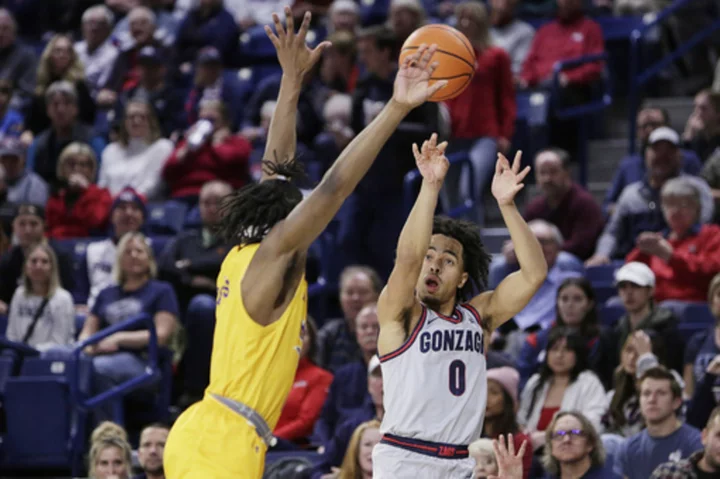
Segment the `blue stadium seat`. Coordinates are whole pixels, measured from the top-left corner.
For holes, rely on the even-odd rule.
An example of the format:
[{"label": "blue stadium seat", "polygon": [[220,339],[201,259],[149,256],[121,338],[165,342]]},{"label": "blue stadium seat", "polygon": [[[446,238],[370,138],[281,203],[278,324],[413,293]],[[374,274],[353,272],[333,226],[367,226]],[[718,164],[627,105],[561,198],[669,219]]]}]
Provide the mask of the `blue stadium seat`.
[{"label": "blue stadium seat", "polygon": [[634,29],[639,28],[643,25],[643,16],[618,16],[606,15],[592,18],[602,27],[604,42],[615,41],[629,40],[631,34]]},{"label": "blue stadium seat", "polygon": [[595,293],[596,299],[596,303],[600,304],[604,303],[609,299],[616,295],[617,291],[613,283],[609,282],[599,282],[597,283],[593,283],[592,286]]},{"label": "blue stadium seat", "polygon": [[699,332],[706,331],[710,326],[704,323],[693,323],[691,322],[687,323],[681,322],[678,326],[678,330],[684,341],[686,345],[692,336]]},{"label": "blue stadium seat", "polygon": [[669,309],[674,312],[680,321],[680,324],[694,324],[703,325],[707,327],[711,326],[715,320],[706,302],[690,302],[671,300],[667,300],[660,303],[660,306]]},{"label": "blue stadium seat", "polygon": [[301,458],[308,459],[311,463],[315,463],[320,459],[320,455],[316,451],[306,450],[295,450],[293,451],[280,451],[276,452],[270,451],[266,453],[266,465],[272,464],[282,459],[289,458]]},{"label": "blue stadium seat", "polygon": [[8,323],[8,319],[7,315],[0,315],[0,336],[5,336],[6,331]]},{"label": "blue stadium seat", "polygon": [[590,267],[586,268],[585,277],[593,284],[614,284],[614,279],[615,271],[621,267],[623,263],[622,261],[617,261],[610,264]]},{"label": "blue stadium seat", "polygon": [[613,302],[609,302],[604,304],[600,309],[600,319],[603,326],[612,328],[616,325],[618,321],[626,312],[625,308],[621,304],[617,304]]},{"label": "blue stadium seat", "polygon": [[151,239],[151,247],[156,260],[158,259],[164,250],[170,240],[171,241],[175,236],[152,236]]},{"label": "blue stadium seat", "polygon": [[174,235],[180,232],[183,226],[188,207],[185,203],[171,200],[148,205],[148,210],[147,219],[145,225],[145,230],[150,236],[159,235]]},{"label": "blue stadium seat", "polygon": [[[72,399],[69,384],[69,375],[77,373],[80,379],[81,390],[85,391],[89,390],[92,370],[90,360],[82,359],[77,363],[71,360],[59,359],[25,358],[20,375],[7,379],[4,406],[13,413],[7,415],[7,432],[0,458],[0,468],[42,469],[47,468],[64,468],[71,467],[73,462],[81,458],[79,447],[84,441],[76,441],[84,428],[77,429],[85,416],[72,413],[75,409]],[[73,432],[78,432],[78,436],[73,436]]]},{"label": "blue stadium seat", "polygon": [[6,384],[9,378],[13,375],[13,371],[16,363],[16,358],[12,355],[0,355],[0,403],[4,396]]},{"label": "blue stadium seat", "polygon": [[199,206],[196,206],[188,211],[185,220],[184,229],[197,229],[201,228],[202,224],[200,214]]}]

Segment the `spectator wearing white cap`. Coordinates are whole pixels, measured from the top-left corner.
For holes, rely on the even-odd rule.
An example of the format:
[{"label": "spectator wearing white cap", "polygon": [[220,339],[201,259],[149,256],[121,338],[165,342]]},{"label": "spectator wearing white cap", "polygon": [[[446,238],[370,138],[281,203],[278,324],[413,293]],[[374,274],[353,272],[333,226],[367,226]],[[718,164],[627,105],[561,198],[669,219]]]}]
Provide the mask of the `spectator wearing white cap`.
[{"label": "spectator wearing white cap", "polygon": [[658,301],[670,300],[687,301],[704,301],[711,280],[720,270],[720,226],[710,224],[700,225],[700,193],[691,178],[679,177],[668,180],[662,187],[660,206],[668,229],[660,232],[652,231],[644,231],[637,237],[636,246],[627,257],[627,261],[638,261],[647,264],[654,273],[656,280],[654,299]]},{"label": "spectator wearing white cap", "polygon": [[654,272],[645,264],[640,262],[629,262],[615,272],[615,282],[622,304],[626,311],[610,334],[612,338],[607,345],[615,349],[615,353],[608,356],[615,362],[620,356],[620,350],[630,335],[639,330],[650,330],[659,334],[667,348],[679,352],[671,357],[668,366],[678,371],[682,371],[682,354],[683,344],[677,333],[677,318],[671,310],[658,306],[653,299],[656,281]]},{"label": "spectator wearing white cap", "polygon": [[709,186],[700,178],[684,174],[681,170],[682,162],[679,134],[668,127],[659,127],[651,133],[645,153],[646,175],[643,180],[629,185],[624,189],[617,202],[614,210],[599,240],[594,255],[586,262],[586,266],[594,266],[609,263],[611,258],[622,259],[635,247],[635,242],[641,232],[660,232],[668,226],[659,207],[661,203],[660,190],[667,181],[680,176],[689,180],[697,189],[700,207],[699,224],[711,221],[714,211],[714,202]]}]

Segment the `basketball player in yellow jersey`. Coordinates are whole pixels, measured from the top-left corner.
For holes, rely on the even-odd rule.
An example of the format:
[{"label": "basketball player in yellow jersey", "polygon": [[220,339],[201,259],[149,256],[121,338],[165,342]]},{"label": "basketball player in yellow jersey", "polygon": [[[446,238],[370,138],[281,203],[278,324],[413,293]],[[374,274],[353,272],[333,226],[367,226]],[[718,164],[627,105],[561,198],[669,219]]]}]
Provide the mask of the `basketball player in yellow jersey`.
[{"label": "basketball player in yellow jersey", "polygon": [[321,233],[370,167],[376,156],[407,113],[424,102],[446,83],[427,84],[437,63],[430,63],[435,47],[422,46],[415,55],[406,59],[397,74],[392,99],[366,129],[359,133],[338,158],[317,187],[305,198],[291,180],[301,172],[300,165],[294,161],[297,104],[304,75],[320,57],[325,43],[310,51],[304,40],[312,17],[307,12],[299,32],[295,34],[291,11],[286,8],[286,29],[274,14],[275,33],[267,26],[266,31],[275,47],[283,73],[277,105],[271,122],[261,183],[246,186],[229,197],[224,206],[222,233],[237,244],[224,260],[218,280],[217,309],[210,382],[203,399],[184,412],[171,430],[164,453],[165,474],[169,479],[260,478],[263,474],[266,449],[273,441],[272,434],[293,381],[301,350],[306,307],[305,265],[308,247]]}]

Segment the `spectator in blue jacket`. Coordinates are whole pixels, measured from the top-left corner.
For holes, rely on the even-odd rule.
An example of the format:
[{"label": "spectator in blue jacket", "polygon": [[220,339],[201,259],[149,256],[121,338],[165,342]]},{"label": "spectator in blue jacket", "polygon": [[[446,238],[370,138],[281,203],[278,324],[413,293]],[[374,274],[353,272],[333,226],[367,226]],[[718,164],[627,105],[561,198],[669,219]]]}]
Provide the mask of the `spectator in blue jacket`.
[{"label": "spectator in blue jacket", "polygon": [[[637,118],[637,141],[640,145],[637,153],[625,156],[619,164],[610,187],[606,193],[603,203],[604,212],[609,216],[612,212],[618,199],[624,188],[632,183],[642,181],[646,173],[646,168],[644,158],[644,152],[648,145],[649,137],[653,130],[662,126],[669,126],[670,120],[668,112],[663,108],[649,106],[639,110]],[[694,151],[682,149],[681,153],[682,157],[682,172],[691,175],[698,175],[703,165]]]},{"label": "spectator in blue jacket", "polygon": [[372,303],[364,307],[357,316],[355,320],[355,335],[362,355],[361,359],[345,365],[336,370],[327,396],[320,415],[315,426],[314,435],[322,442],[329,440],[335,432],[335,428],[353,415],[357,409],[362,407],[369,399],[366,377],[369,363],[372,357],[377,354],[377,342],[379,331],[376,303]]},{"label": "spectator in blue jacket", "polygon": [[384,416],[383,397],[383,381],[379,358],[375,356],[370,360],[367,372],[368,378],[368,384],[369,400],[351,416],[335,430],[334,434],[322,445],[320,458],[313,468],[311,474],[311,479],[321,479],[323,475],[331,473],[333,468],[340,468],[352,435],[356,428],[364,422],[375,419],[382,421]]}]

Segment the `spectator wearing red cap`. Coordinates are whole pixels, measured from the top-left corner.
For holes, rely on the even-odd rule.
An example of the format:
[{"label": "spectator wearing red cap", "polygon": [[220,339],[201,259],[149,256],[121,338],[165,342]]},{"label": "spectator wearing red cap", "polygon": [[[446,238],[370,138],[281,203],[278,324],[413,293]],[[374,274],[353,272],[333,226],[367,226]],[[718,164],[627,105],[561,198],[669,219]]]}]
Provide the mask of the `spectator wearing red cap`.
[{"label": "spectator wearing red cap", "polygon": [[165,163],[162,173],[163,178],[169,187],[173,198],[184,199],[191,203],[196,203],[202,185],[209,181],[216,180],[228,181],[235,189],[243,186],[249,181],[249,159],[252,147],[249,141],[243,137],[231,133],[227,109],[220,100],[213,100],[202,103],[200,110],[200,121],[187,133],[187,138],[181,141]]},{"label": "spectator wearing red cap", "polygon": [[132,188],[124,188],[115,198],[112,204],[110,214],[110,221],[113,228],[113,237],[91,243],[86,248],[86,262],[89,289],[87,293],[87,303],[91,308],[100,291],[114,283],[111,271],[117,255],[117,244],[126,233],[140,231],[146,216],[145,198]]},{"label": "spectator wearing red cap", "polygon": [[47,219],[47,233],[50,238],[59,239],[85,237],[104,232],[107,222],[112,199],[109,191],[94,184],[97,170],[97,160],[94,152],[86,143],[74,142],[63,149],[59,159],[57,177],[65,185],[48,199],[46,211]]},{"label": "spectator wearing red cap", "polygon": [[528,436],[521,432],[517,422],[519,374],[514,368],[505,366],[500,368],[488,369],[487,374],[488,386],[485,419],[483,426],[483,436],[495,439],[502,435],[512,434],[515,447],[518,451],[524,441],[528,441],[523,459],[523,478],[528,479],[532,462],[533,451]]}]

